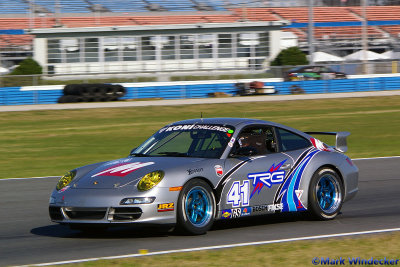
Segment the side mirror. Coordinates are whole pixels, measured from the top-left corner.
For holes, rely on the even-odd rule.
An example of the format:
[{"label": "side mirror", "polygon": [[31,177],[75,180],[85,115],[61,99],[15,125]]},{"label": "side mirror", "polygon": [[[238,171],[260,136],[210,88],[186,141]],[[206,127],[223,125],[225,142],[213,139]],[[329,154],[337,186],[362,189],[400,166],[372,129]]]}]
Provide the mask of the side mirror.
[{"label": "side mirror", "polygon": [[241,147],[237,149],[236,149],[233,154],[236,156],[249,156],[256,155],[258,152],[256,148],[250,147]]}]

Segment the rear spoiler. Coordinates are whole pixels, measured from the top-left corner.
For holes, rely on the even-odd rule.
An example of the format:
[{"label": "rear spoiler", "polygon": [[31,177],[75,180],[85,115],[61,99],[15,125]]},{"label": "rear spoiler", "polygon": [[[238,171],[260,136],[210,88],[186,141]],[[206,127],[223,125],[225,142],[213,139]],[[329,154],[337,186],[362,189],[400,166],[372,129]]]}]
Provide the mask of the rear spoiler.
[{"label": "rear spoiler", "polygon": [[340,152],[344,153],[348,150],[347,143],[347,138],[350,134],[350,132],[305,132],[306,134],[313,135],[334,135],[336,136],[336,140],[335,149],[339,151]]}]

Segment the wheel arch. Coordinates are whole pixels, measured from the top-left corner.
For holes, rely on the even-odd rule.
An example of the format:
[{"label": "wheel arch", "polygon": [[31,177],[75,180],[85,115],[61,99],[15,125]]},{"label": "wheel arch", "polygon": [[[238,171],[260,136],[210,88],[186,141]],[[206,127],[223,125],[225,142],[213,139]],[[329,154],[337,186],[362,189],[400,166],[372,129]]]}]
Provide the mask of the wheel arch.
[{"label": "wheel arch", "polygon": [[301,184],[299,188],[301,188],[304,192],[301,197],[301,201],[306,209],[310,208],[309,207],[308,199],[309,197],[309,189],[312,178],[317,171],[324,168],[328,168],[331,169],[337,173],[343,185],[343,198],[345,198],[346,188],[346,184],[344,181],[343,175],[339,168],[335,165],[330,163],[326,163],[319,165],[315,165],[309,166],[309,167],[306,171],[305,175],[302,178]]},{"label": "wheel arch", "polygon": [[222,191],[219,195],[218,192],[218,191],[213,184],[207,177],[201,176],[197,176],[189,179],[185,182],[183,186],[184,186],[189,182],[192,180],[197,179],[203,180],[205,182],[209,185],[214,195],[214,196],[216,203],[216,209],[218,209],[219,205],[219,204],[221,197]]},{"label": "wheel arch", "polygon": [[[215,219],[217,212],[217,206],[215,194],[215,190],[210,180],[205,177],[201,176],[195,176],[187,180],[183,185],[182,189],[179,194],[177,202],[177,211],[176,215],[178,231],[181,231],[182,233],[199,235],[197,234],[204,234],[212,225]],[[202,185],[206,184],[209,186],[209,190],[205,188],[205,190],[209,191],[208,195],[212,194],[214,196],[210,196],[214,207],[212,211],[215,214],[208,215],[204,216],[209,216],[207,219],[207,224],[203,226],[195,226],[190,221],[185,213],[184,208],[184,202],[185,194],[188,194],[189,189],[185,189],[192,181],[192,189],[193,187],[193,183],[196,183],[196,180],[198,184],[201,180]],[[201,227],[197,229],[196,227]]]}]

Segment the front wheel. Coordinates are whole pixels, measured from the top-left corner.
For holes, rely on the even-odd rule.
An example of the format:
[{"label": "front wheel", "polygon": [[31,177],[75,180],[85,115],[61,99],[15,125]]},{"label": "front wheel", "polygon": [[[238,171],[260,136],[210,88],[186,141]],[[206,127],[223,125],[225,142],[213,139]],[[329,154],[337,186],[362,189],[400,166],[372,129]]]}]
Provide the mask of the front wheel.
[{"label": "front wheel", "polygon": [[343,203],[343,184],[340,178],[337,173],[333,170],[329,168],[321,168],[314,174],[312,178],[310,183],[309,194],[309,210],[314,217],[321,220],[327,220],[334,219],[339,213]]},{"label": "front wheel", "polygon": [[193,179],[186,183],[179,196],[177,214],[177,229],[185,233],[197,235],[204,234],[211,228],[215,217],[216,203],[214,195],[210,186],[205,181],[198,179]]}]

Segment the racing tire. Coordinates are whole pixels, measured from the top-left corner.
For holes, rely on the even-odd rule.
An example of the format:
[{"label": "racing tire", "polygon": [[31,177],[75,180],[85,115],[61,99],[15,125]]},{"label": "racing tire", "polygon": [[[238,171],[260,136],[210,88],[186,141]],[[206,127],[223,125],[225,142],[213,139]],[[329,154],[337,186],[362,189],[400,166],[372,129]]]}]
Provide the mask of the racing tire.
[{"label": "racing tire", "polygon": [[319,220],[330,220],[335,218],[339,213],[343,203],[344,193],[344,188],[342,180],[336,172],[330,168],[324,167],[316,171],[313,176],[310,183],[309,190],[308,199],[309,207],[309,211],[313,217]]},{"label": "racing tire", "polygon": [[115,92],[114,90],[113,101],[117,100],[122,97],[126,95],[126,88],[121,85],[113,85]]},{"label": "racing tire", "polygon": [[80,85],[78,84],[69,84],[65,85],[65,86],[63,90],[63,94],[66,95],[80,95]]},{"label": "racing tire", "polygon": [[177,231],[185,234],[196,235],[205,234],[211,227],[214,221],[216,210],[216,203],[214,195],[210,186],[204,181],[200,179],[193,179],[186,183],[179,195],[177,210]]}]

